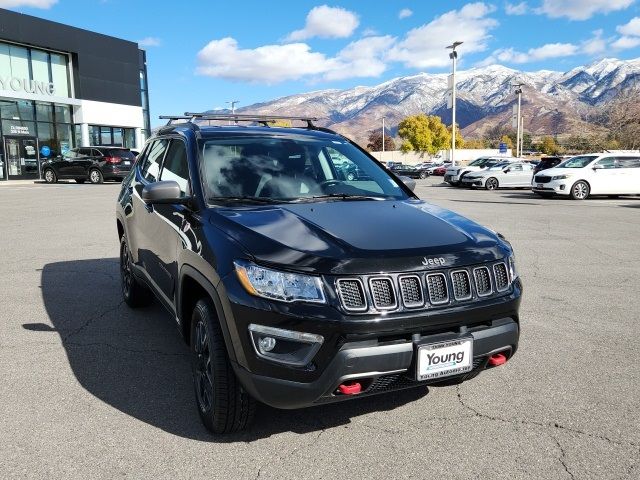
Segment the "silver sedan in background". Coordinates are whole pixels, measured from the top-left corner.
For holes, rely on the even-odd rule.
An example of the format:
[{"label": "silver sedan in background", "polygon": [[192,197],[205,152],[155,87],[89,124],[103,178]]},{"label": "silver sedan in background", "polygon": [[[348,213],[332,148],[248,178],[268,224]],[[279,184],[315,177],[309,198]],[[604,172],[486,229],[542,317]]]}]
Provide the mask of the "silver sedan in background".
[{"label": "silver sedan in background", "polygon": [[533,165],[525,162],[518,162],[514,163],[506,163],[498,164],[488,169],[477,172],[470,172],[462,178],[461,185],[467,187],[480,187],[489,190],[494,190],[500,188],[513,188],[530,187],[533,175]]}]

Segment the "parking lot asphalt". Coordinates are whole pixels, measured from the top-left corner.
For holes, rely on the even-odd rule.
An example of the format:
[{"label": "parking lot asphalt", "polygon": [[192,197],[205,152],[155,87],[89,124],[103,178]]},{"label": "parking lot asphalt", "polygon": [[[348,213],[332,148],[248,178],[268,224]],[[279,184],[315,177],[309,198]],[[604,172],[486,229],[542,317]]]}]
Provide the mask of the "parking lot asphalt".
[{"label": "parking lot asphalt", "polygon": [[114,214],[118,185],[0,185],[1,232],[0,239],[0,478],[260,478],[559,478],[640,478],[640,294],[640,199],[544,200],[524,190],[488,192],[455,189],[440,185],[441,178],[419,180],[416,192],[424,199],[456,211],[504,234],[513,243],[525,288],[521,312],[522,331],[520,349],[510,362],[458,387],[420,389],[298,411],[280,411],[261,406],[252,431],[225,437],[211,437],[200,423],[193,394],[187,350],[169,316],[158,304],[133,312],[122,303],[119,287],[118,252]]}]

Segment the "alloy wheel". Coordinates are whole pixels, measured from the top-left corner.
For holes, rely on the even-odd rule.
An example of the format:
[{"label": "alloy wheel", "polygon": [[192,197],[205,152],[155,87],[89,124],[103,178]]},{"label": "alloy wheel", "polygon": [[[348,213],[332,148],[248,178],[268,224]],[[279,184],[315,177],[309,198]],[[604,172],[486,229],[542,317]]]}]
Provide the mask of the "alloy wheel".
[{"label": "alloy wheel", "polygon": [[45,171],[45,181],[48,183],[53,183],[54,181],[54,176],[53,172],[49,169]]},{"label": "alloy wheel", "polygon": [[90,173],[90,179],[92,183],[99,183],[101,177],[99,171],[95,170],[92,170]]},{"label": "alloy wheel", "polygon": [[211,355],[209,344],[209,334],[207,325],[205,320],[200,318],[196,326],[196,335],[194,349],[196,359],[195,374],[196,390],[198,405],[202,412],[207,412],[211,410],[213,402],[213,375]]},{"label": "alloy wheel", "polygon": [[573,187],[573,195],[575,199],[581,200],[585,199],[588,195],[589,191],[588,186],[583,182],[577,182]]},{"label": "alloy wheel", "polygon": [[121,275],[123,294],[126,298],[130,296],[133,279],[132,275],[131,256],[127,244],[123,241],[121,252],[120,265]]},{"label": "alloy wheel", "polygon": [[494,178],[490,178],[486,180],[485,186],[487,190],[493,190],[497,189],[498,185],[498,183],[496,179]]}]

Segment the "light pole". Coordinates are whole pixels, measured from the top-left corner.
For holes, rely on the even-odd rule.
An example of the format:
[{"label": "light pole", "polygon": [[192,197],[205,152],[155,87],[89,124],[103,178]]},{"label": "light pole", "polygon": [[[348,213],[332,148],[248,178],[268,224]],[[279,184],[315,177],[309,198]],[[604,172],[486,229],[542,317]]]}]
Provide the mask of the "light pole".
[{"label": "light pole", "polygon": [[456,48],[464,42],[456,41],[445,48],[452,50],[449,55],[449,56],[452,61],[451,93],[452,97],[452,141],[451,162],[452,166],[455,166],[456,132],[456,84],[455,80],[457,57]]},{"label": "light pole", "polygon": [[521,133],[521,101],[522,89],[523,83],[520,83],[511,85],[516,88],[515,93],[518,99],[517,110],[517,117],[516,119],[517,123],[516,152],[516,157],[519,158],[521,157],[520,141]]},{"label": "light pole", "polygon": [[240,100],[234,100],[230,101],[226,101],[225,103],[230,104],[231,108],[231,113],[234,114],[235,114],[235,105],[241,102],[238,101]]},{"label": "light pole", "polygon": [[385,118],[383,115],[382,120],[382,152],[384,155],[385,149]]}]

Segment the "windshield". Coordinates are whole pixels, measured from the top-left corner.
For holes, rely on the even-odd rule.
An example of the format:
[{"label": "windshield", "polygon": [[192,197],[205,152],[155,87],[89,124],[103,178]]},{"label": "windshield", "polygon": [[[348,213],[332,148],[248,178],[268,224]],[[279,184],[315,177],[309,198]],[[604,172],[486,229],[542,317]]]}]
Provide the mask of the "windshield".
[{"label": "windshield", "polygon": [[210,201],[257,201],[265,203],[285,201],[311,201],[330,198],[335,199],[405,199],[409,196],[388,173],[365,154],[345,140],[315,138],[304,135],[289,134],[285,136],[250,136],[219,138],[202,141],[203,176],[206,195]]},{"label": "windshield", "polygon": [[584,168],[590,163],[598,157],[591,155],[589,156],[579,156],[573,157],[558,165],[554,168]]},{"label": "windshield", "polygon": [[481,157],[470,163],[469,166],[482,166],[484,165],[492,159],[489,158]]}]

